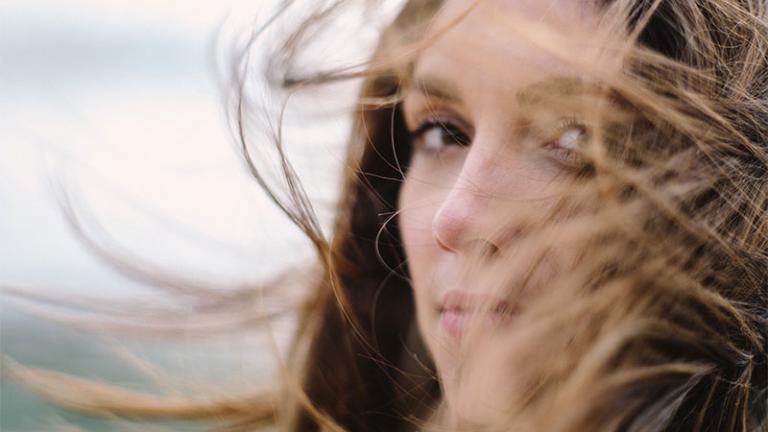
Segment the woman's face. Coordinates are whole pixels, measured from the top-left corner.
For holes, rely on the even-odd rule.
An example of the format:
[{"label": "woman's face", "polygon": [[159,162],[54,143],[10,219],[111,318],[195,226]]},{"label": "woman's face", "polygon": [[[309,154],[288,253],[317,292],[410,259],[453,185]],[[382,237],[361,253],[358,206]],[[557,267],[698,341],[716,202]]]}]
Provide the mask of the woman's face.
[{"label": "woman's face", "polygon": [[[484,280],[485,270],[519,266],[532,266],[532,251],[520,251],[523,224],[516,222],[516,215],[546,214],[553,204],[553,191],[573,174],[579,159],[578,149],[588,133],[578,120],[579,113],[540,117],[530,104],[529,92],[541,87],[575,78],[574,68],[523,34],[540,29],[557,30],[562,38],[556,44],[563,50],[589,56],[584,39],[596,22],[596,15],[579,0],[484,0],[467,12],[470,1],[448,0],[436,18],[431,35],[438,37],[419,57],[402,108],[412,137],[413,155],[399,199],[401,233],[408,261],[416,302],[418,326],[435,361],[448,408],[463,423],[483,423],[491,420],[518,396],[526,380],[514,371],[525,350],[521,331],[527,303],[547,288],[548,267],[540,265],[523,290],[521,280],[508,280],[501,290]],[[504,332],[503,345],[492,343]],[[454,19],[466,12],[466,16],[454,23]]]}]

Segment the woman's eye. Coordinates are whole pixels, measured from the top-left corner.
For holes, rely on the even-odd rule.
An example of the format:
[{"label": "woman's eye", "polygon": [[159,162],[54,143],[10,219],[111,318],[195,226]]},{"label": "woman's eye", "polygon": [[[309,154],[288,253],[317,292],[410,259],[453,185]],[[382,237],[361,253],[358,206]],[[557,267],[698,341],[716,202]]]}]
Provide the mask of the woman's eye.
[{"label": "woman's eye", "polygon": [[572,122],[570,122],[559,127],[554,139],[552,139],[545,144],[545,148],[551,152],[559,162],[564,163],[565,165],[574,167],[583,165],[583,156],[581,148],[584,142],[588,137],[587,129],[584,125]]},{"label": "woman's eye", "polygon": [[462,127],[449,120],[435,120],[424,121],[418,128],[410,133],[412,143],[419,149],[428,152],[440,152],[451,146],[465,147],[470,144],[471,139]]}]

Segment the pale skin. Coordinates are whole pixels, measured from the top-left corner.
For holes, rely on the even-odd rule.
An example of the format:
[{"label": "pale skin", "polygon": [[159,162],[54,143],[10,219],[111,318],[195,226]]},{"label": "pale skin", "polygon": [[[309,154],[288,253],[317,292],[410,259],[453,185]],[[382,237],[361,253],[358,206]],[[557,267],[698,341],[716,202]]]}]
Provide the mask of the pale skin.
[{"label": "pale skin", "polygon": [[[418,57],[403,107],[406,123],[413,136],[413,156],[399,198],[401,235],[409,264],[419,329],[435,361],[446,404],[438,423],[462,426],[489,424],[499,419],[520,394],[527,378],[515,373],[515,363],[524,359],[524,320],[527,298],[519,293],[489,289],[482,280],[483,269],[511,259],[521,263],[515,252],[519,229],[508,215],[518,212],[546,211],[552,189],[569,174],[586,131],[570,118],[546,119],[553,125],[544,132],[532,131],[530,115],[522,97],[530,88],[551,78],[569,76],[570,66],[524,37],[516,37],[512,24],[521,19],[561,31],[567,40],[581,40],[595,24],[596,14],[578,0],[483,0],[465,12],[472,3],[465,0],[448,0],[436,18],[433,29],[441,29],[466,12],[466,15],[440,36]],[[491,343],[500,330],[513,334],[505,338],[503,346]]]}]

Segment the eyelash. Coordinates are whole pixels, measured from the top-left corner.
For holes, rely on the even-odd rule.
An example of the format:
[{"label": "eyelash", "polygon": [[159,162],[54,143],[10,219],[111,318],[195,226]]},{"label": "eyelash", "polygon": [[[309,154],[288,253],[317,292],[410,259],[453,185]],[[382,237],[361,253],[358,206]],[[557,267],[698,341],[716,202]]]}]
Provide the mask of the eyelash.
[{"label": "eyelash", "polygon": [[[444,151],[449,146],[453,146],[466,147],[470,145],[472,140],[469,133],[465,132],[465,127],[454,120],[442,118],[432,118],[426,120],[419,125],[415,130],[410,132],[410,138],[412,143],[418,146],[420,150],[430,153],[438,153]],[[441,142],[440,147],[430,146],[427,140],[429,133],[435,131],[439,133]]]},{"label": "eyelash", "polygon": [[[553,152],[557,160],[569,166],[580,166],[584,164],[583,155],[579,148],[582,144],[589,136],[589,129],[581,122],[575,118],[567,118],[560,121],[552,131],[544,136],[550,137],[542,147]],[[557,142],[565,139],[569,139],[570,143],[557,145]]]},{"label": "eyelash", "polygon": [[[455,120],[444,118],[431,118],[424,121],[414,130],[410,132],[411,142],[416,145],[419,150],[429,153],[439,153],[446,150],[450,146],[466,147],[470,145],[472,140],[470,133],[465,132],[466,127]],[[589,133],[587,127],[575,118],[566,118],[559,122],[550,132],[545,134],[542,141],[547,140],[542,148],[549,150],[558,161],[568,166],[577,166],[583,164],[582,153],[576,148],[570,148],[556,143],[566,138],[573,142],[573,147],[577,146],[588,137]],[[426,142],[427,136],[432,130],[440,133],[440,146],[431,146]],[[577,132],[578,136],[568,135],[573,132]]]}]

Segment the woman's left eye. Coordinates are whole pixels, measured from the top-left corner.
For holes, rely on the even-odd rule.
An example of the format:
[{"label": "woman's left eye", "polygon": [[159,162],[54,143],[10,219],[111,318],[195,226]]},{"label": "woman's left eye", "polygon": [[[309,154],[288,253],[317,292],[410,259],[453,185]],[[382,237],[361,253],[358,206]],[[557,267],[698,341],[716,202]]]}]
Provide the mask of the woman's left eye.
[{"label": "woman's left eye", "polygon": [[571,121],[559,126],[554,137],[545,143],[544,148],[552,152],[557,160],[565,165],[575,167],[583,165],[583,156],[581,147],[588,137],[588,132],[586,127],[582,124]]}]

